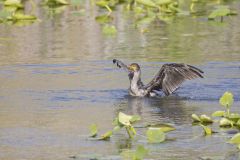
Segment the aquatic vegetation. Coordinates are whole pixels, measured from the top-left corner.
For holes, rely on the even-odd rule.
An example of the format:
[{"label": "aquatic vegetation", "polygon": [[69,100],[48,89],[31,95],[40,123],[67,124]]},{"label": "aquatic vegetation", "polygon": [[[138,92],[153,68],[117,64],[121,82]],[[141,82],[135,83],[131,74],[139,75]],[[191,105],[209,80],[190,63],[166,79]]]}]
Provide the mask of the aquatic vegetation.
[{"label": "aquatic vegetation", "polygon": [[164,141],[165,141],[166,137],[165,139],[165,133],[160,129],[162,128],[148,128],[147,133],[146,131],[147,138],[149,143],[160,143]]},{"label": "aquatic vegetation", "polygon": [[226,116],[229,117],[230,115],[230,108],[232,105],[234,100],[233,95],[233,94],[229,92],[225,92],[222,96],[219,101],[220,104],[226,108]]},{"label": "aquatic vegetation", "polygon": [[67,5],[70,3],[68,1],[64,0],[44,0],[43,4],[44,3],[46,5],[54,7],[61,5]]},{"label": "aquatic vegetation", "polygon": [[217,17],[221,17],[221,22],[223,21],[223,17],[232,15],[236,15],[237,13],[229,8],[229,6],[223,5],[219,6],[218,5],[216,9],[212,11],[208,17],[209,20],[213,20],[217,18]]},{"label": "aquatic vegetation", "polygon": [[90,137],[96,137],[98,132],[97,125],[96,124],[92,124],[90,127]]},{"label": "aquatic vegetation", "polygon": [[[23,5],[21,0],[7,0],[2,4],[4,4],[3,8],[0,12],[0,22],[3,23],[17,25],[19,26],[26,25],[36,22],[38,20],[36,16],[33,14],[26,14],[24,9],[24,5]],[[35,4],[31,3],[32,7],[33,8],[34,8],[33,5]]]},{"label": "aquatic vegetation", "polygon": [[202,124],[199,125],[204,129],[205,136],[206,135],[211,135],[213,132],[211,128]]},{"label": "aquatic vegetation", "polygon": [[201,124],[212,123],[213,123],[213,121],[210,117],[206,115],[202,115],[199,117],[198,115],[194,114],[192,114],[192,118],[194,122],[200,122]]},{"label": "aquatic vegetation", "polygon": [[122,157],[125,159],[137,160],[141,160],[144,159],[145,156],[148,155],[149,151],[150,150],[148,150],[142,145],[138,145],[136,150],[135,151],[129,150],[127,150],[121,153]]},{"label": "aquatic vegetation", "polygon": [[[128,12],[135,15],[133,16],[135,25],[141,33],[146,33],[143,31],[150,31],[146,29],[152,22],[162,21],[166,23],[169,23],[176,17],[196,15],[199,13],[202,13],[198,15],[202,15],[209,14],[207,13],[211,12],[206,18],[209,20],[213,20],[217,18],[217,17],[221,17],[221,21],[223,21],[223,17],[238,14],[234,10],[230,9],[230,7],[224,3],[226,5],[221,5],[222,2],[213,4],[215,3],[208,1],[192,0],[189,5],[189,10],[185,7],[189,2],[185,0],[184,1],[172,0],[129,0],[125,1],[117,0],[95,0],[95,5],[102,9],[107,11],[106,17],[113,14],[111,13],[117,10],[118,6],[122,6],[126,9],[122,12]],[[113,25],[112,21],[106,21],[105,24]],[[209,5],[211,7],[205,7]],[[99,22],[97,18],[95,19]]]},{"label": "aquatic vegetation", "polygon": [[107,140],[112,136],[113,132],[114,131],[108,131],[102,135],[101,136],[101,137],[97,139],[99,140]]},{"label": "aquatic vegetation", "polygon": [[113,35],[117,33],[117,30],[114,25],[109,25],[107,24],[103,26],[102,32],[106,35]]},{"label": "aquatic vegetation", "polygon": [[[221,105],[226,108],[226,111],[214,111],[216,112],[212,113],[212,117],[218,117],[222,118],[218,121],[215,121],[211,120],[211,118],[204,115],[201,115],[200,117],[195,114],[192,114],[193,124],[197,124],[203,128],[204,130],[205,135],[210,135],[213,133],[215,133],[211,128],[203,124],[205,120],[206,123],[207,121],[213,123],[213,122],[217,122],[219,123],[219,127],[230,128],[237,128],[239,131],[240,127],[240,114],[236,113],[231,113],[230,109],[233,104],[234,100],[234,97],[232,93],[227,91],[227,92],[224,93],[219,100],[220,105]],[[236,144],[238,145],[238,149],[240,149],[240,133],[236,133],[227,143]]]}]

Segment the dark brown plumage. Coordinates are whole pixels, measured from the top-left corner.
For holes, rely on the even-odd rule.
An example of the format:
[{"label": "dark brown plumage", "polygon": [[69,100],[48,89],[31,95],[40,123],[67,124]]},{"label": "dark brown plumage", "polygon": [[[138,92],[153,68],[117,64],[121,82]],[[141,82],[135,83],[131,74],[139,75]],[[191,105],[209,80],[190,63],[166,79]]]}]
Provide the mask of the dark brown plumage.
[{"label": "dark brown plumage", "polygon": [[154,90],[161,90],[166,94],[164,95],[169,95],[173,93],[185,80],[191,80],[197,78],[203,78],[203,71],[193,66],[184,64],[182,63],[178,63],[164,64],[159,71],[155,76],[147,85],[143,85],[141,81],[141,72],[140,67],[138,64],[134,63],[129,66],[125,65],[125,64],[118,60],[114,59],[112,63],[116,63],[119,68],[122,68],[129,72],[129,75],[131,75],[130,80],[130,93],[134,93],[135,96],[142,96],[151,95],[151,93],[154,93]]}]

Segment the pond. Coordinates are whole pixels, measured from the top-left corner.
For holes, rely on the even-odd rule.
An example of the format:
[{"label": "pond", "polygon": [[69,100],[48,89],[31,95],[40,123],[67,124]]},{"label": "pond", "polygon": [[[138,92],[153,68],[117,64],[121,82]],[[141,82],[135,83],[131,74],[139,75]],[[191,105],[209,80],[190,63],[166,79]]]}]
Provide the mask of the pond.
[{"label": "pond", "polygon": [[[202,127],[192,125],[191,113],[210,115],[215,110],[223,110],[219,104],[219,99],[225,91],[232,91],[235,100],[233,110],[239,112],[240,102],[240,20],[239,15],[226,19],[223,23],[208,21],[203,17],[185,16],[174,19],[172,23],[154,22],[149,28],[149,32],[142,33],[135,29],[130,13],[115,12],[115,18],[114,23],[118,31],[115,36],[106,36],[101,32],[101,27],[95,20],[98,10],[90,5],[88,1],[83,1],[79,8],[68,6],[61,13],[54,15],[49,14],[44,8],[38,8],[36,12],[41,21],[28,26],[0,25],[0,81],[1,85],[0,100],[0,159],[121,159],[120,153],[126,149],[134,149],[137,145],[142,144],[151,151],[146,159],[160,159],[164,160],[171,159],[240,159],[239,151],[235,146],[225,142],[233,136],[224,130],[211,136],[203,136]],[[204,71],[205,78],[185,82],[171,97],[151,98],[138,98],[130,97],[127,90],[129,83],[126,73],[111,63],[113,58],[119,59],[127,63],[137,62],[141,65],[143,80],[146,84],[164,63],[177,62],[183,62],[196,66]],[[129,114],[137,114],[143,118],[137,125],[142,125],[148,123],[169,123],[176,127],[175,131],[169,133],[168,136],[171,140],[158,144],[149,144],[144,140],[137,138],[132,142],[123,131],[113,135],[110,141],[96,141],[88,139],[90,124],[97,123],[101,134],[112,128],[112,121],[119,111]],[[230,4],[240,13],[240,4],[238,0]],[[144,128],[136,128],[137,132],[144,134]]]}]

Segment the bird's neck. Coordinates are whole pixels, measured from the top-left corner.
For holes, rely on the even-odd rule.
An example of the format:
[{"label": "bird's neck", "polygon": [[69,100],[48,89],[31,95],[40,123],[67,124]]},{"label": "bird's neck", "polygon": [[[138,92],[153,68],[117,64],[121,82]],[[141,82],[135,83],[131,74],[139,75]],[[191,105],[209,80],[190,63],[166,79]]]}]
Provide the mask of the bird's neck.
[{"label": "bird's neck", "polygon": [[131,89],[135,88],[139,88],[139,84],[141,83],[141,71],[140,70],[136,72],[135,71],[133,77],[130,82],[130,85]]}]

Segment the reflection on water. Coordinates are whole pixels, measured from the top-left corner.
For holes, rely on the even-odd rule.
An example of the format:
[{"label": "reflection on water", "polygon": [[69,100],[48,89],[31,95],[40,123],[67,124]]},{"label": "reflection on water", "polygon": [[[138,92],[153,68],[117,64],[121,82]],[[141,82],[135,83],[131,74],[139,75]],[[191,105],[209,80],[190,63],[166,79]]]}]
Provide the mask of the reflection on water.
[{"label": "reflection on water", "polygon": [[[200,114],[205,113],[209,114],[216,110],[220,110],[218,100],[222,93],[227,90],[234,92],[236,102],[232,109],[239,112],[240,88],[240,49],[239,28],[240,18],[226,19],[226,23],[208,22],[204,18],[183,17],[175,20],[170,24],[161,23],[151,25],[149,33],[143,34],[134,29],[133,23],[128,16],[119,12],[114,21],[119,32],[115,37],[106,37],[102,35],[100,27],[95,21],[94,17],[99,11],[91,8],[90,4],[86,2],[79,9],[86,8],[85,16],[73,14],[79,8],[66,7],[65,11],[55,16],[48,16],[44,10],[39,9],[37,15],[45,20],[27,27],[0,26],[0,121],[0,159],[67,159],[72,156],[83,156],[87,159],[94,153],[106,158],[110,155],[118,156],[124,149],[134,148],[139,144],[143,144],[151,150],[150,158],[155,159],[194,159],[201,157],[221,157],[219,159],[237,159],[239,155],[235,146],[225,143],[231,135],[225,134],[216,134],[210,137],[203,137],[201,128],[191,126],[190,114],[195,113]],[[112,65],[112,58],[120,58],[128,63],[137,62],[141,65],[143,72],[143,82],[148,83],[164,62],[185,62],[195,65],[205,71],[205,78],[187,82],[170,97],[150,98],[143,98],[129,97],[127,89],[129,84],[127,74]],[[95,141],[87,140],[89,126],[96,122],[100,130],[100,134],[112,128],[112,121],[119,111],[131,114],[140,114],[143,120],[137,125],[142,126],[148,123],[171,123],[178,129],[169,134],[169,138],[176,139],[162,144],[154,145],[147,144],[146,140],[140,137],[130,142],[124,132],[120,132],[113,136],[110,142]],[[137,128],[140,135],[145,133],[144,128]],[[233,4],[239,6],[239,1]]]}]

